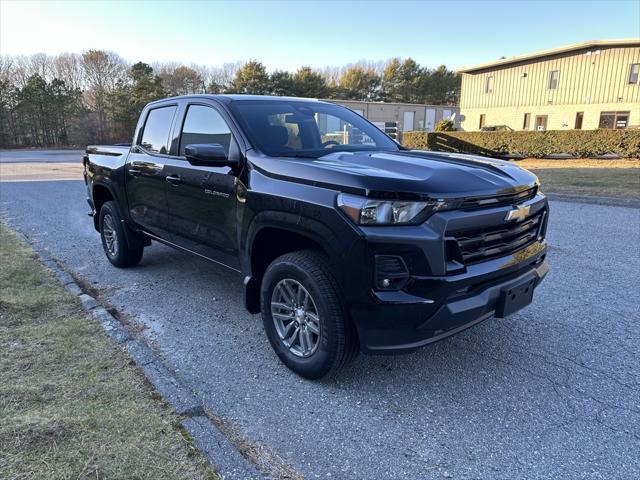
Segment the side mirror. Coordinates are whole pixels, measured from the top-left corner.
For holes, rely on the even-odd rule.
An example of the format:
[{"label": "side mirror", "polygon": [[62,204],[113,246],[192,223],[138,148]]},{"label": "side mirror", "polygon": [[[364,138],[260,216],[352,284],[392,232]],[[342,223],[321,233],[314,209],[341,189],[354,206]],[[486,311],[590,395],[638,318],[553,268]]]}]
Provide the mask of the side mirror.
[{"label": "side mirror", "polygon": [[185,147],[185,155],[188,161],[193,165],[206,166],[228,166],[233,165],[237,162],[229,160],[224,148],[221,144],[190,144]]}]

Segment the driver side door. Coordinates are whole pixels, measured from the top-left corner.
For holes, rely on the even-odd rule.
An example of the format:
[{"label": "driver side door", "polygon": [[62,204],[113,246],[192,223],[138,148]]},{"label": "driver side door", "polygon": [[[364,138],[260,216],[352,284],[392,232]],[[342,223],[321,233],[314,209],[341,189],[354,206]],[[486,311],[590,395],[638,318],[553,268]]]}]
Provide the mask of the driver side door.
[{"label": "driver side door", "polygon": [[178,156],[171,157],[165,164],[165,172],[167,180],[167,197],[169,213],[169,226],[172,237],[172,242],[179,246],[235,269],[239,269],[237,237],[237,201],[236,190],[238,180],[237,176],[240,164],[225,167],[193,165],[185,158],[185,147],[190,144],[221,144],[229,158],[240,160],[240,154],[237,144],[227,123],[219,111],[211,105],[194,103],[186,105],[186,111],[179,134]]}]

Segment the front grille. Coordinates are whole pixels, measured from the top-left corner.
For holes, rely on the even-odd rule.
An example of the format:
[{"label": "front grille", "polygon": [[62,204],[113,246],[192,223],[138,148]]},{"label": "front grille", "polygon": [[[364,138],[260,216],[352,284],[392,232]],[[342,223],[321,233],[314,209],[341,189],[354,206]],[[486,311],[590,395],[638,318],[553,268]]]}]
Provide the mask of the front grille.
[{"label": "front grille", "polygon": [[540,231],[544,218],[544,211],[517,223],[507,223],[497,226],[447,232],[447,236],[454,237],[458,244],[463,261],[467,265],[509,254],[527,246],[535,241]]},{"label": "front grille", "polygon": [[501,195],[497,195],[478,197],[470,197],[464,200],[460,208],[467,210],[468,209],[494,207],[509,205],[512,205],[524,202],[534,197],[537,192],[537,187],[532,187],[532,188],[521,191],[517,193],[513,193]]}]

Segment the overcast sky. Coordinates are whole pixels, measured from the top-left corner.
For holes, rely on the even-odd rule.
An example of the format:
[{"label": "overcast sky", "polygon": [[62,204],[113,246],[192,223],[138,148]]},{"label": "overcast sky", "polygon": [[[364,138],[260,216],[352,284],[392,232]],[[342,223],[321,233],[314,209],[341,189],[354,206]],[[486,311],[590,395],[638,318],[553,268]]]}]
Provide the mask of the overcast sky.
[{"label": "overcast sky", "polygon": [[173,61],[213,65],[251,59],[261,60],[269,69],[295,69],[303,64],[318,67],[342,65],[363,59],[385,60],[391,57],[412,57],[421,64],[432,67],[443,64],[453,68],[587,40],[640,37],[640,1],[527,1],[393,2],[389,0],[364,2],[307,2],[303,1],[219,2],[141,2],[53,1],[39,2],[0,0],[0,53],[8,54],[79,52],[89,49],[106,49],[115,51],[130,61]]}]

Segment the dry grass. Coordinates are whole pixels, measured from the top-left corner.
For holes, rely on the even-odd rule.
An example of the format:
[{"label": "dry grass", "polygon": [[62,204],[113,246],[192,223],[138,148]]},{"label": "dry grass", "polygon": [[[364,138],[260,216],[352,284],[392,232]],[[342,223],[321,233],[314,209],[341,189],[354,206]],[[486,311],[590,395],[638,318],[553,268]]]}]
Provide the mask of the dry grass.
[{"label": "dry grass", "polygon": [[10,479],[174,479],[210,479],[217,478],[178,426],[179,418],[164,404],[121,348],[112,343],[94,320],[81,309],[76,298],[61,287],[50,272],[41,266],[32,250],[19,242],[9,230],[0,225],[0,477]]},{"label": "dry grass", "polygon": [[591,159],[575,159],[563,160],[541,159],[527,159],[517,162],[517,164],[535,173],[540,179],[542,191],[546,192],[628,198],[640,198],[640,159],[601,160]]}]

